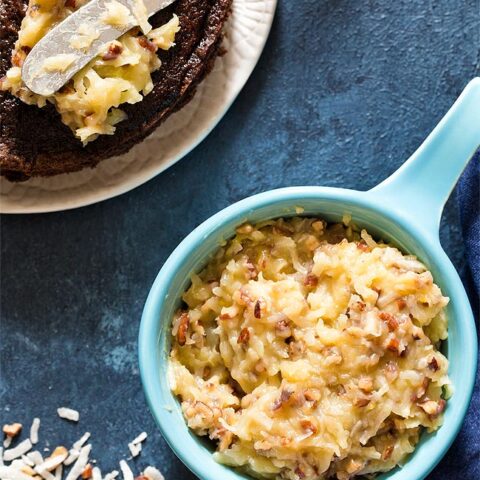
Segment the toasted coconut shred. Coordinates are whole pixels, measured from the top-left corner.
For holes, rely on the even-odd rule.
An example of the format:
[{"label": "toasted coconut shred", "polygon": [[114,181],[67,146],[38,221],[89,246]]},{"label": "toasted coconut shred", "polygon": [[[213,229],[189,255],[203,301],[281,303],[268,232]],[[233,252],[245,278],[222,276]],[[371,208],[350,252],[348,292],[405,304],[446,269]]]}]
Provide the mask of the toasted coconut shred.
[{"label": "toasted coconut shred", "polygon": [[104,480],[114,480],[119,474],[120,473],[116,470],[113,471],[107,474],[104,478]]},{"label": "toasted coconut shred", "polygon": [[59,417],[68,420],[75,422],[78,422],[80,417],[79,412],[73,409],[64,407],[61,407],[57,409],[57,413]]},{"label": "toasted coconut shred", "polygon": [[[97,460],[89,460],[92,449],[92,443],[86,444],[91,436],[91,432],[86,432],[75,442],[69,450],[63,446],[56,446],[48,457],[44,458],[38,450],[32,450],[32,444],[38,443],[39,437],[40,418],[35,418],[32,423],[29,434],[30,438],[20,441],[11,448],[5,450],[0,446],[0,480],[113,480],[119,475],[119,471],[115,470],[102,476],[102,472],[98,466],[91,467]],[[147,432],[142,432],[128,444],[128,448],[134,457],[141,453],[141,444],[147,439]],[[163,476],[156,468],[149,466],[137,476],[143,480],[164,480]],[[63,407],[56,410],[59,417],[76,422],[79,420],[79,411]],[[5,425],[3,429],[6,436],[15,442],[21,431],[21,424]],[[125,460],[120,460],[119,465],[124,480],[134,480],[135,477],[131,468]],[[49,447],[45,447],[43,451],[49,451]],[[133,455],[132,447],[137,454]]]},{"label": "toasted coconut shred", "polygon": [[40,424],[40,419],[38,418],[34,418],[30,430],[30,440],[33,445],[37,443],[38,443],[38,436]]},{"label": "toasted coconut shred", "polygon": [[137,457],[140,453],[142,449],[142,442],[146,440],[147,436],[147,432],[143,432],[137,436],[134,440],[128,444],[128,447],[131,453],[132,457],[133,458]]},{"label": "toasted coconut shred", "polygon": [[120,462],[120,466],[124,480],[134,480],[134,478],[133,473],[128,464],[125,460],[121,460]]},{"label": "toasted coconut shred", "polygon": [[298,218],[268,221],[258,225],[242,225],[233,239],[225,243],[203,271],[192,277],[192,284],[183,296],[184,306],[174,316],[169,371],[170,386],[178,397],[188,426],[199,435],[208,435],[218,446],[214,457],[218,462],[239,468],[257,478],[292,480],[345,479],[387,471],[404,462],[415,447],[423,430],[434,431],[440,426],[446,402],[442,397],[449,384],[447,373],[448,361],[439,350],[440,342],[447,337],[447,323],[444,308],[448,303],[426,267],[413,256],[405,255],[396,248],[373,239],[365,230],[357,231],[349,218],[344,218],[344,224],[328,224],[321,219]]},{"label": "toasted coconut shred", "polygon": [[6,461],[11,461],[21,456],[26,453],[32,448],[32,444],[30,440],[31,439],[26,439],[17,445],[16,447],[5,450],[4,454],[3,455],[3,459]]}]

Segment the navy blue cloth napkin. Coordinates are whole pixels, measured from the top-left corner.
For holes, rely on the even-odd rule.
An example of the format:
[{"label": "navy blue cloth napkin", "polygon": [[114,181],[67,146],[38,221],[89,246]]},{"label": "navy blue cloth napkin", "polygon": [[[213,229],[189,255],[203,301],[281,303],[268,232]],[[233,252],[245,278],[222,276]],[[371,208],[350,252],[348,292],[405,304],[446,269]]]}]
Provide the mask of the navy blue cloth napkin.
[{"label": "navy blue cloth napkin", "polygon": [[[463,236],[466,250],[467,265],[462,275],[462,279],[468,292],[476,320],[477,328],[480,332],[479,314],[480,292],[480,150],[470,162],[460,180],[458,187],[458,197]],[[429,480],[480,480],[480,375],[478,369],[473,397],[465,421],[459,434],[452,447],[437,468],[429,475]]]},{"label": "navy blue cloth napkin", "polygon": [[458,191],[462,228],[469,270],[464,280],[474,308],[478,311],[480,294],[480,151],[478,151],[470,162],[460,180],[458,187]]}]

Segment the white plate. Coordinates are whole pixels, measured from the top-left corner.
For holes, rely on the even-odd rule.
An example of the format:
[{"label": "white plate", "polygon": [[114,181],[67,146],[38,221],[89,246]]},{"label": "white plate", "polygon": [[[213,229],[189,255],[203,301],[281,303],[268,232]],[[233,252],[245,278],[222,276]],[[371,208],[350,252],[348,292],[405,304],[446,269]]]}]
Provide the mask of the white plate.
[{"label": "white plate", "polygon": [[227,34],[224,42],[227,52],[223,57],[218,57],[213,72],[201,83],[193,100],[181,110],[171,116],[156,131],[126,154],[102,161],[95,169],[85,169],[77,173],[65,174],[49,178],[35,178],[22,183],[12,183],[0,177],[0,213],[37,213],[64,210],[84,206],[120,195],[146,182],[179,160],[205,138],[226,112],[248,79],[260,56],[269,33],[275,11],[277,0],[233,0],[233,11],[226,27]]}]

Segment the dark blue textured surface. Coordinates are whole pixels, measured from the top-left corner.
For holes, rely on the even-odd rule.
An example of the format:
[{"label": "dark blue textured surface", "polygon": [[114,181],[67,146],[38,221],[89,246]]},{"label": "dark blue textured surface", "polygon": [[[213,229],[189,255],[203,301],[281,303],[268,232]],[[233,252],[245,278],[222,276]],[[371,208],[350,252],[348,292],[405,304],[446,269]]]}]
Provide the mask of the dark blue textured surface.
[{"label": "dark blue textured surface", "polygon": [[[190,480],[194,478],[175,458],[158,434],[144,401],[137,369],[136,342],[140,314],[150,285],[166,257],[189,231],[220,208],[251,194],[280,186],[317,184],[368,189],[390,174],[411,154],[448,109],[469,79],[479,73],[480,23],[480,0],[305,0],[298,2],[283,0],[280,4],[270,39],[256,71],[224,120],[196,150],[159,177],[121,197],[80,210],[44,215],[2,217],[1,234],[1,383],[0,422],[17,420],[27,425],[35,415],[42,417],[41,440],[67,444],[89,429],[93,435],[94,455],[105,472],[118,466],[117,461],[128,454],[127,443],[144,428],[150,435],[137,465],[156,464],[169,480]],[[480,478],[479,401],[478,395],[458,439],[430,480],[453,479],[471,480]],[[446,250],[459,271],[466,265],[457,205],[454,197],[447,205],[440,234]],[[55,408],[65,404],[80,409],[82,416],[78,427],[56,419]]]}]

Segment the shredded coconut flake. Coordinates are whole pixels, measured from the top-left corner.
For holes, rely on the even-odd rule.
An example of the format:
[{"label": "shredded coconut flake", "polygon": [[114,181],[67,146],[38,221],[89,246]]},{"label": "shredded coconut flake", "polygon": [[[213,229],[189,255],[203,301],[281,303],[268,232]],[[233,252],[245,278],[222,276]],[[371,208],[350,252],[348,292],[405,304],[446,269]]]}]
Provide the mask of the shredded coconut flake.
[{"label": "shredded coconut flake", "polygon": [[71,65],[75,61],[76,57],[74,54],[58,54],[58,55],[50,57],[44,60],[42,69],[47,72],[65,72]]},{"label": "shredded coconut flake", "polygon": [[41,454],[38,450],[34,450],[36,451],[29,452],[26,456],[36,465],[43,463],[43,458]]},{"label": "shredded coconut flake", "polygon": [[136,0],[134,3],[133,13],[143,33],[145,34],[152,30],[152,26],[148,22],[148,15],[146,7],[143,0]]},{"label": "shredded coconut flake", "polygon": [[123,477],[124,480],[134,480],[134,478],[133,473],[128,464],[125,460],[120,460],[120,462],[119,462]]},{"label": "shredded coconut flake", "polygon": [[104,480],[114,480],[119,474],[120,473],[116,470],[113,470],[113,471],[105,475]]},{"label": "shredded coconut flake", "polygon": [[32,447],[32,443],[31,443],[30,439],[26,439],[18,444],[16,447],[6,450],[4,453],[3,459],[6,461],[10,461],[21,456],[29,451]]},{"label": "shredded coconut flake", "polygon": [[69,420],[74,422],[78,422],[79,420],[79,412],[73,409],[68,408],[64,407],[61,407],[57,409],[58,416],[64,419]]},{"label": "shredded coconut flake", "polygon": [[63,469],[63,465],[59,465],[55,470],[55,478],[56,480],[60,480],[62,479]]},{"label": "shredded coconut flake", "polygon": [[138,456],[141,452],[142,448],[142,445],[141,444],[137,444],[129,443],[128,446],[129,449],[132,457],[134,458]]},{"label": "shredded coconut flake", "polygon": [[94,467],[92,470],[92,480],[102,480],[101,473],[99,467]]},{"label": "shredded coconut flake", "polygon": [[32,477],[26,474],[21,471],[14,468],[10,466],[0,466],[0,478],[2,479],[15,480],[32,480]]},{"label": "shredded coconut flake", "polygon": [[55,469],[64,462],[68,455],[67,450],[63,447],[58,447],[52,454],[51,456],[47,458],[44,462],[36,467],[35,470],[43,476],[41,472],[44,471],[51,471]]},{"label": "shredded coconut flake", "polygon": [[54,475],[53,475],[46,469],[40,467],[42,466],[38,466],[34,468],[36,469],[35,470],[43,479],[48,480],[56,480]]},{"label": "shredded coconut flake", "polygon": [[163,476],[159,470],[151,466],[148,466],[144,471],[144,475],[150,480],[165,480],[164,476]]},{"label": "shredded coconut flake", "polygon": [[80,449],[86,442],[90,437],[91,436],[90,432],[85,432],[83,436],[77,441],[73,444],[72,449],[75,450],[80,450]]},{"label": "shredded coconut flake", "polygon": [[133,17],[129,8],[115,0],[113,0],[105,4],[106,11],[103,14],[100,19],[104,24],[113,26],[114,27],[123,28],[136,23]]},{"label": "shredded coconut flake", "polygon": [[80,454],[80,451],[72,448],[72,449],[69,450],[69,455],[65,461],[63,463],[67,466],[71,464],[76,460],[77,460]]},{"label": "shredded coconut flake", "polygon": [[31,474],[29,473],[31,472],[23,470],[28,468],[23,462],[21,459],[14,459],[9,466],[18,470],[20,470],[24,472],[24,473]]},{"label": "shredded coconut flake", "polygon": [[30,430],[30,440],[32,444],[34,444],[38,443],[38,435],[40,424],[40,419],[38,418],[34,418]]},{"label": "shredded coconut flake", "polygon": [[93,42],[99,38],[100,34],[93,26],[83,24],[78,27],[77,34],[73,36],[70,41],[70,47],[80,50],[84,50],[89,48]]},{"label": "shredded coconut flake", "polygon": [[24,463],[25,464],[31,467],[35,466],[35,463],[26,455],[22,455],[22,457],[21,458]]},{"label": "shredded coconut flake", "polygon": [[65,480],[76,480],[80,476],[88,462],[88,457],[90,453],[91,449],[91,443],[81,448],[80,454],[78,458],[68,474]]},{"label": "shredded coconut flake", "polygon": [[142,442],[147,439],[147,433],[145,432],[143,432],[137,436],[131,443],[134,444],[138,444]]},{"label": "shredded coconut flake", "polygon": [[147,432],[143,432],[140,434],[133,440],[128,444],[128,447],[131,453],[132,457],[135,457],[139,455],[142,449],[141,441],[142,443],[147,437]]}]

